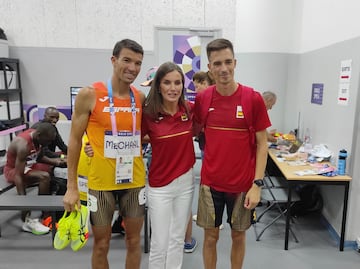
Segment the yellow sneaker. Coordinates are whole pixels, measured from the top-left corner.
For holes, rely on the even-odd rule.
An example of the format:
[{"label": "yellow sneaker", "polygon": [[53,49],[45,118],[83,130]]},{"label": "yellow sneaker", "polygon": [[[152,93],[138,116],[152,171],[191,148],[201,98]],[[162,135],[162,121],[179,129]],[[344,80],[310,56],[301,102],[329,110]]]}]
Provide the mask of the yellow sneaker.
[{"label": "yellow sneaker", "polygon": [[64,214],[60,220],[59,219],[57,231],[55,235],[53,244],[55,249],[60,250],[64,249],[70,242],[71,237],[70,236],[70,231],[72,223],[73,218],[71,214],[66,211],[65,210]]},{"label": "yellow sneaker", "polygon": [[71,224],[70,233],[71,243],[71,247],[73,251],[77,251],[81,249],[86,243],[88,239],[89,235],[88,227],[89,215],[88,208],[85,206],[81,205],[80,210],[72,212]]}]

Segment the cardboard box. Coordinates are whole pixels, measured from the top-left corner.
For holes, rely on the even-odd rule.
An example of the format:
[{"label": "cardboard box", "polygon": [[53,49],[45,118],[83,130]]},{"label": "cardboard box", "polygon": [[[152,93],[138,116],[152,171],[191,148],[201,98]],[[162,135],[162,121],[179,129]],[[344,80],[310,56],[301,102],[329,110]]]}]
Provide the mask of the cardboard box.
[{"label": "cardboard box", "polygon": [[[17,75],[16,71],[6,71],[6,76],[8,89],[16,89],[17,87]],[[0,90],[3,89],[1,90],[5,89],[4,71],[2,70],[0,70]]]},{"label": "cardboard box", "polygon": [[[11,101],[9,102],[10,112],[10,120],[20,118],[20,101]],[[7,105],[6,101],[0,101],[0,120],[9,120],[7,112]]]}]

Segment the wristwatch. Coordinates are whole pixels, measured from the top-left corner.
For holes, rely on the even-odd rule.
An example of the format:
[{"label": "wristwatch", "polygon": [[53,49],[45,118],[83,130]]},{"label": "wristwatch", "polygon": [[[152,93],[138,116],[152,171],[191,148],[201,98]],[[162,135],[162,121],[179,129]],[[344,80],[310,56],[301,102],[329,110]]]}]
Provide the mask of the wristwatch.
[{"label": "wristwatch", "polygon": [[256,179],[252,182],[255,184],[259,187],[263,187],[264,186],[264,182],[263,179]]}]

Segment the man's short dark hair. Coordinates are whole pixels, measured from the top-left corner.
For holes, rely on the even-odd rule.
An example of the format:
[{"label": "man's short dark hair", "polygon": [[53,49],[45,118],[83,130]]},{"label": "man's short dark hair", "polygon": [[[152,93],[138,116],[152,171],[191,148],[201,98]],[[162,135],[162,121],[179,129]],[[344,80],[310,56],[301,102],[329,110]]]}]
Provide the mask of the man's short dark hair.
[{"label": "man's short dark hair", "polygon": [[234,52],[233,45],[229,40],[221,38],[218,39],[216,39],[208,43],[206,48],[207,52],[207,54],[208,60],[211,53],[211,52],[216,51],[217,51],[229,48],[234,56]]},{"label": "man's short dark hair", "polygon": [[135,52],[136,53],[144,54],[144,50],[143,50],[142,46],[135,41],[128,39],[124,39],[122,40],[117,42],[114,47],[113,52],[113,56],[118,57],[120,54],[122,49],[126,48],[131,50]]},{"label": "man's short dark hair", "polygon": [[53,111],[58,112],[59,112],[57,108],[53,106],[48,107],[46,108],[44,113],[47,114],[53,112]]},{"label": "man's short dark hair", "polygon": [[56,133],[56,129],[55,128],[51,123],[47,122],[38,122],[37,126],[36,124],[36,129],[42,136],[49,137],[55,137]]}]

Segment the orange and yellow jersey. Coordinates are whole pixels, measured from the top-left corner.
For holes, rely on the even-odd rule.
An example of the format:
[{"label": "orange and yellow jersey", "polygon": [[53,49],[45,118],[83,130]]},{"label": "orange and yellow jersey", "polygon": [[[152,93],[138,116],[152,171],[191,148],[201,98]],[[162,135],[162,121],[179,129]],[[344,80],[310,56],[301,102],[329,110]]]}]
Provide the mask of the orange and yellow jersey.
[{"label": "orange and yellow jersey", "polygon": [[[104,157],[104,141],[105,131],[111,131],[112,129],[109,104],[108,90],[103,82],[98,82],[93,84],[96,96],[96,104],[89,118],[87,133],[89,140],[94,152],[88,174],[88,185],[89,189],[98,190],[117,190],[141,187],[145,185],[145,170],[140,147],[139,152],[139,157],[134,157],[133,170],[133,179],[131,183],[127,183],[115,184],[115,174],[116,166],[115,159]],[[113,100],[116,119],[117,131],[133,132],[133,119],[131,109],[131,102],[130,97],[125,99],[121,99],[114,97]],[[131,85],[131,89],[134,94],[136,106],[136,131],[141,131],[142,107],[142,102],[139,91]]]}]

